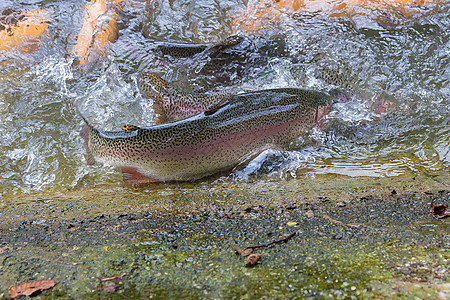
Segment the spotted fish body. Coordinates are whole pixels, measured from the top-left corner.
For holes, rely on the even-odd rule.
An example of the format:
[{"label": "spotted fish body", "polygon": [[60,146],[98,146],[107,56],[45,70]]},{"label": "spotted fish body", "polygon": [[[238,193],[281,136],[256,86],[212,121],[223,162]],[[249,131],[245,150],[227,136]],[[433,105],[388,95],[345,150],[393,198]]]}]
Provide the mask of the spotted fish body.
[{"label": "spotted fish body", "polygon": [[184,58],[191,57],[197,54],[203,53],[208,54],[213,53],[215,54],[219,52],[230,48],[237,45],[242,42],[244,38],[237,35],[233,35],[225,39],[211,44],[199,44],[164,42],[158,42],[155,49],[163,55],[167,55],[176,58]]},{"label": "spotted fish body", "polygon": [[274,58],[288,57],[289,53],[288,44],[285,38],[278,36],[243,36],[233,35],[215,43],[205,44],[178,43],[155,41],[149,35],[149,50],[154,53],[156,59],[161,60],[161,63],[167,65],[174,64],[173,67],[179,68],[181,65],[194,71],[201,76],[213,76],[216,82],[230,83],[256,73],[262,74],[269,70],[270,61]]},{"label": "spotted fish body", "polygon": [[206,110],[213,105],[217,103],[221,103],[231,99],[234,95],[227,93],[220,93],[210,94],[194,92],[192,93],[186,93],[178,90],[172,86],[159,76],[153,73],[141,73],[138,82],[141,93],[144,98],[152,99],[154,108],[156,115],[156,123],[158,124],[175,121],[184,118],[197,114]]},{"label": "spotted fish body", "polygon": [[116,133],[97,129],[87,123],[82,132],[87,147],[88,155],[96,161],[122,167],[125,181],[131,184],[139,184],[154,181],[184,181],[197,179],[231,169],[247,158],[273,146],[282,146],[303,134],[317,119],[320,108],[330,105],[330,96],[325,93],[300,89],[286,88],[259,91],[236,95],[223,104],[191,117],[169,123],[140,128],[132,126]]}]

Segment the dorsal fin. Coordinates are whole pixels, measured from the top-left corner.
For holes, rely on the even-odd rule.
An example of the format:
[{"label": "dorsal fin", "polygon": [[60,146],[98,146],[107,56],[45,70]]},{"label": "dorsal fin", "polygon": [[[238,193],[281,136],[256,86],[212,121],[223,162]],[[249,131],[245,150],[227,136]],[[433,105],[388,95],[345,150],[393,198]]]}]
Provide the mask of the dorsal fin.
[{"label": "dorsal fin", "polygon": [[229,97],[225,97],[219,100],[218,102],[214,103],[208,107],[207,108],[204,112],[205,115],[211,115],[218,111],[218,109],[219,109],[227,104],[227,103],[233,96],[230,95]]},{"label": "dorsal fin", "polygon": [[132,125],[123,125],[121,129],[126,132],[130,132],[135,131],[139,129],[139,127]]},{"label": "dorsal fin", "polygon": [[166,123],[167,119],[166,113],[164,109],[163,102],[163,97],[169,97],[170,92],[173,88],[170,84],[155,73],[145,72],[140,74],[138,82],[139,88],[144,98],[148,98],[153,99],[153,108],[155,112],[156,116],[155,124],[159,124]]}]

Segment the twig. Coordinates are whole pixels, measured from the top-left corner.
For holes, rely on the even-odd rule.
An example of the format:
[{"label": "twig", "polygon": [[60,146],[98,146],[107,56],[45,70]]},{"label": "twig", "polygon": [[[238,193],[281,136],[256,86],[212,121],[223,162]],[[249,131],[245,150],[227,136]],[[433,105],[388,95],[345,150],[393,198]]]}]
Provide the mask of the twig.
[{"label": "twig", "polygon": [[295,231],[281,239],[270,242],[263,244],[253,246],[249,246],[243,249],[251,249],[253,250],[259,248],[268,247],[274,244],[276,244],[286,242],[299,233],[298,231]]},{"label": "twig", "polygon": [[340,221],[332,219],[331,217],[327,215],[323,215],[323,219],[324,218],[330,221],[331,223],[336,224],[342,226],[354,227],[358,227],[364,224],[354,223],[348,223],[346,224]]},{"label": "twig", "polygon": [[123,275],[110,277],[104,278],[99,278],[99,279],[101,283],[109,281],[113,281],[116,282],[120,281],[125,278],[128,277],[128,274],[121,274]]}]

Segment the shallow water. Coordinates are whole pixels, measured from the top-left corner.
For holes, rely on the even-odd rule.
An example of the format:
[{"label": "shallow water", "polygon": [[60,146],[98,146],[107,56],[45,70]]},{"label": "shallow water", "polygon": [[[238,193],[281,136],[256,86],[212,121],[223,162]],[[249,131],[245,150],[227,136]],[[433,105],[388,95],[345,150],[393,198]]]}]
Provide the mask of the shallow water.
[{"label": "shallow water", "polygon": [[[102,165],[88,167],[84,161],[82,143],[79,133],[81,122],[71,103],[76,102],[94,124],[106,129],[118,129],[122,124],[151,125],[155,121],[151,103],[140,95],[136,82],[139,72],[149,70],[160,74],[163,78],[186,91],[195,89],[222,90],[238,92],[275,87],[303,87],[328,91],[336,86],[323,80],[316,72],[322,68],[335,69],[344,67],[351,81],[340,81],[352,88],[351,100],[335,105],[325,129],[314,129],[284,149],[268,150],[232,174],[211,181],[213,185],[261,179],[280,180],[325,174],[335,174],[356,177],[432,176],[447,171],[450,164],[450,35],[449,2],[409,7],[409,17],[396,6],[334,9],[322,7],[315,0],[306,8],[286,15],[268,28],[257,30],[255,34],[263,37],[282,36],[287,48],[287,55],[250,58],[229,69],[227,74],[201,71],[205,63],[202,56],[178,59],[160,57],[154,50],[157,41],[212,43],[236,33],[251,36],[249,32],[232,23],[233,18],[245,7],[241,1],[200,1],[164,1],[148,4],[144,1],[129,1],[122,14],[122,26],[119,39],[112,46],[107,56],[80,70],[72,51],[81,24],[84,1],[27,1],[20,9],[41,8],[51,12],[51,21],[39,51],[32,53],[0,53],[0,164],[0,201],[11,201],[10,194],[21,195],[32,192],[53,192],[97,186],[115,187],[121,184],[121,176],[118,169]],[[374,102],[382,98],[391,101],[396,107],[392,113],[378,115],[374,109]],[[7,1],[0,5],[0,10],[15,4]]]}]

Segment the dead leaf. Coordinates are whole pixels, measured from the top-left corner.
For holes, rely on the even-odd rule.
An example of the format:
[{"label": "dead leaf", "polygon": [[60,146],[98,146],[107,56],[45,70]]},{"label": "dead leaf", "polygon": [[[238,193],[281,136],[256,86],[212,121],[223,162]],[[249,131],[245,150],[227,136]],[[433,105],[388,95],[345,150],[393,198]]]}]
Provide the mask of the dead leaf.
[{"label": "dead leaf", "polygon": [[117,285],[118,284],[114,283],[111,285],[107,285],[100,288],[98,287],[99,291],[100,289],[107,293],[108,293],[116,291],[117,287]]},{"label": "dead leaf", "polygon": [[42,280],[38,280],[36,281],[23,283],[19,285],[11,287],[9,290],[9,294],[12,298],[16,298],[23,295],[24,296],[30,296],[38,292],[40,292],[51,288],[55,286],[56,282],[50,279],[44,279]]},{"label": "dead leaf", "polygon": [[251,267],[255,266],[261,257],[261,254],[259,253],[253,253],[248,256],[245,263],[245,267]]},{"label": "dead leaf", "polygon": [[432,202],[431,205],[431,212],[433,217],[437,219],[441,219],[446,217],[450,217],[450,210],[448,209],[448,205],[442,204],[434,205]]}]

